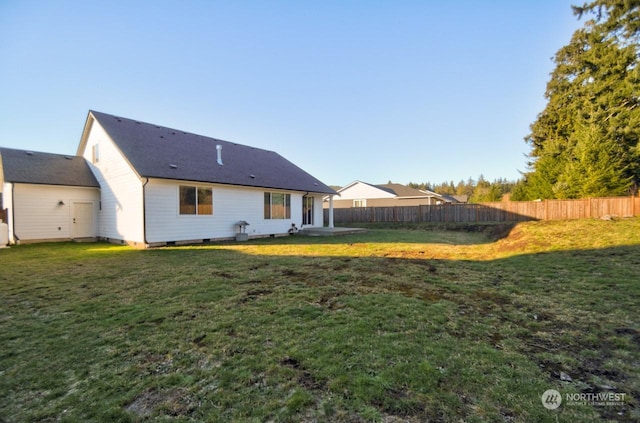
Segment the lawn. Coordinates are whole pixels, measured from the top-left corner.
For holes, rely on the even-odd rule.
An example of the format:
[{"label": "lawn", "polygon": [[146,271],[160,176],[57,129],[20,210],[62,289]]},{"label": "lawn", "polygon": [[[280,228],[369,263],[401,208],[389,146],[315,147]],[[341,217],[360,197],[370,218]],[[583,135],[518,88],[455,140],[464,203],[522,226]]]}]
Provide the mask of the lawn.
[{"label": "lawn", "polygon": [[[445,231],[428,227],[371,229],[368,233],[331,238],[298,236],[233,243],[141,250],[101,243],[67,243],[14,246],[0,251],[0,422],[102,422],[106,421],[309,422],[512,422],[639,421],[640,413],[640,218],[609,221],[526,222],[503,231],[489,227]],[[542,394],[551,388],[560,392],[563,403],[553,411],[543,407]],[[591,401],[593,394],[617,394],[612,404]]]}]

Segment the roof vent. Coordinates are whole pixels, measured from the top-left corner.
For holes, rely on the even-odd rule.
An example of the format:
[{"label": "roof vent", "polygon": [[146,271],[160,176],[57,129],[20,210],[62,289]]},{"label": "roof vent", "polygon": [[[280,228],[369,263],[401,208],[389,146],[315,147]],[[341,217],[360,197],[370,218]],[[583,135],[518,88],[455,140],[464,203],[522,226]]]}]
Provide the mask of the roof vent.
[{"label": "roof vent", "polygon": [[26,151],[25,153],[30,156],[33,156],[34,154],[34,152],[32,151]]},{"label": "roof vent", "polygon": [[216,147],[217,153],[217,164],[219,165],[223,165],[222,156],[222,145],[218,144]]},{"label": "roof vent", "polygon": [[248,175],[250,176],[250,178],[254,179],[257,177],[253,174]]},{"label": "roof vent", "polygon": [[169,164],[170,168],[175,169],[177,169],[178,165],[177,167],[177,164]]}]

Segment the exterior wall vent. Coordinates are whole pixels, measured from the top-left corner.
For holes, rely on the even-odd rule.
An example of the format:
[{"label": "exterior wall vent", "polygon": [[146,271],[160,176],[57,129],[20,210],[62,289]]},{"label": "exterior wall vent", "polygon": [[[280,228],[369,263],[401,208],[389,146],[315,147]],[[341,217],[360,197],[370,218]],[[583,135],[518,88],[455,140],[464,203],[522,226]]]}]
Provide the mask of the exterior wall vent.
[{"label": "exterior wall vent", "polygon": [[217,153],[217,164],[219,165],[223,165],[222,156],[222,145],[218,144],[216,147]]}]

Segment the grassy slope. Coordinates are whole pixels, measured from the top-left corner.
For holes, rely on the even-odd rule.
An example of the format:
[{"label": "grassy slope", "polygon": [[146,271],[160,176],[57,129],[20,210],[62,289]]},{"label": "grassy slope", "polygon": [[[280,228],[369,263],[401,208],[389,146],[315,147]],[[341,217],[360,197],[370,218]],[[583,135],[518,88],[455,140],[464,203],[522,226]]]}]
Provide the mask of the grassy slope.
[{"label": "grassy slope", "polygon": [[[142,251],[104,244],[58,244],[19,246],[0,252],[0,421],[315,421],[587,421],[640,419],[640,317],[640,219],[617,221],[530,222],[516,226],[507,237],[496,242],[478,233],[378,229],[362,235],[333,238],[290,237],[233,244]],[[541,407],[540,394],[551,387],[565,393],[612,391],[626,393],[625,405],[610,407],[565,405],[553,412]]]}]

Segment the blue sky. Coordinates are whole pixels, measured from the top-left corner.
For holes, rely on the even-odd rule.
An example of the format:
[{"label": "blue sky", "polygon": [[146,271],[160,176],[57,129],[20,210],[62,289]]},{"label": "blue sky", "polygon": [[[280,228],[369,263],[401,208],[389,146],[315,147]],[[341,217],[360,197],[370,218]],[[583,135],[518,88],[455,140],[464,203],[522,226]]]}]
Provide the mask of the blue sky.
[{"label": "blue sky", "polygon": [[572,16],[571,1],[558,0],[354,1],[59,1],[0,0],[0,146],[74,155],[87,114],[91,109],[275,151],[328,184],[343,186],[355,180],[376,183],[438,182],[483,177],[517,179],[525,169],[529,147],[523,141],[532,123],[545,106],[544,90],[554,65],[551,58],[583,23]]}]

